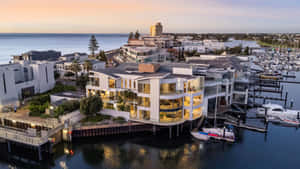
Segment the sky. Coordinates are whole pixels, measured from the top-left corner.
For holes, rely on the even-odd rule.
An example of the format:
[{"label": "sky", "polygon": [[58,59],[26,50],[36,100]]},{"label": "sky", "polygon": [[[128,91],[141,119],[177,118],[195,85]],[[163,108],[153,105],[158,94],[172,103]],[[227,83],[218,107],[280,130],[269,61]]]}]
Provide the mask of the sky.
[{"label": "sky", "polygon": [[264,32],[270,33],[281,32],[300,32],[300,24],[299,20],[300,12],[300,0],[0,0],[0,33],[126,33],[138,30],[143,33],[149,33],[150,25],[161,21],[164,27],[164,32],[179,32],[200,33],[215,32],[219,33]]}]

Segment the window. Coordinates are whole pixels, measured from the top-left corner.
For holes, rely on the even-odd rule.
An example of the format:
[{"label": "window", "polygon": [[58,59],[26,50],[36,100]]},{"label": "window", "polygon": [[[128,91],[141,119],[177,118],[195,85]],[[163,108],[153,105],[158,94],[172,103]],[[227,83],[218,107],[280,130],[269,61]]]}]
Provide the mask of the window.
[{"label": "window", "polygon": [[202,107],[200,107],[198,108],[193,110],[193,119],[194,119],[198,118],[202,116]]},{"label": "window", "polygon": [[139,110],[140,114],[139,118],[142,120],[150,120],[150,111],[140,110],[140,112]]},{"label": "window", "polygon": [[202,104],[203,98],[202,100],[203,96],[204,95],[200,95],[198,96],[194,96],[193,99],[193,106],[197,106],[201,104]]},{"label": "window", "polygon": [[192,80],[188,81],[188,82],[187,86],[185,83],[184,86],[185,90],[187,90],[187,92],[192,93],[194,93],[202,91],[204,87],[204,79],[203,77],[199,77],[199,78]]},{"label": "window", "polygon": [[7,91],[6,84],[5,74],[4,72],[2,77],[3,79],[4,92],[6,95]]},{"label": "window", "polygon": [[163,110],[168,110],[182,108],[182,98],[178,98],[180,99],[171,99],[169,100],[165,99],[161,99],[160,102],[160,109]]},{"label": "window", "polygon": [[136,106],[132,105],[130,105],[130,118],[137,118],[137,111]]},{"label": "window", "polygon": [[48,72],[47,67],[45,67],[46,79],[47,84],[48,82]]},{"label": "window", "polygon": [[184,109],[184,119],[186,120],[190,119],[190,110],[188,109]]},{"label": "window", "polygon": [[150,94],[150,84],[139,83],[138,86],[138,92],[141,93]]},{"label": "window", "polygon": [[127,88],[127,80],[123,80],[125,81],[125,88]]},{"label": "window", "polygon": [[189,96],[185,96],[184,99],[184,106],[189,107],[190,105],[190,97]]},{"label": "window", "polygon": [[121,88],[123,88],[124,84],[123,85],[124,82],[122,78],[121,83]]},{"label": "window", "polygon": [[165,123],[176,122],[182,120],[182,111],[181,109],[177,111],[167,112],[160,112],[160,122]]},{"label": "window", "polygon": [[138,97],[138,105],[144,107],[150,107],[150,98],[146,97]]},{"label": "window", "polygon": [[129,80],[129,88],[131,88],[131,82],[133,81]]},{"label": "window", "polygon": [[176,83],[168,83],[170,84],[167,83],[165,84],[161,84],[160,87],[160,94],[172,94],[176,93]]},{"label": "window", "polygon": [[109,78],[109,88],[115,88],[116,86],[116,80],[112,79]]},{"label": "window", "polygon": [[134,87],[133,87],[135,90],[136,86],[136,81],[134,81]]}]

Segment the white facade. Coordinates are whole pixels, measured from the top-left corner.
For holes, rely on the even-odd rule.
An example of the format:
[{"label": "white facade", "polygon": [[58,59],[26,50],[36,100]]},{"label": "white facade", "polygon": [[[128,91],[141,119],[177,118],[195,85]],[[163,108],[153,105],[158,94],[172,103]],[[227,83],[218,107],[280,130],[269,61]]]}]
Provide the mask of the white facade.
[{"label": "white facade", "polygon": [[33,94],[42,93],[52,89],[55,85],[54,72],[54,62],[21,62],[17,64],[0,65],[0,97],[0,107],[12,105],[10,106],[16,106],[19,104],[19,100],[26,97],[33,95]]},{"label": "white facade", "polygon": [[[168,125],[174,125],[183,123],[186,121],[196,120],[202,116],[203,99],[204,91],[204,77],[189,75],[178,75],[174,72],[164,72],[144,73],[133,71],[132,73],[120,70],[111,69],[111,71],[107,70],[91,71],[90,78],[94,79],[94,82],[86,86],[87,95],[99,94],[101,96],[104,103],[104,109],[103,113],[112,115],[113,116],[121,116],[129,120],[165,126]],[[120,103],[117,98],[120,96],[118,92],[130,92],[134,95],[136,95],[136,100],[130,101],[125,100],[131,108],[130,110],[126,111],[117,109]],[[144,99],[148,101],[139,101]],[[108,103],[111,106],[107,106]],[[193,100],[198,100],[194,102]]]}]

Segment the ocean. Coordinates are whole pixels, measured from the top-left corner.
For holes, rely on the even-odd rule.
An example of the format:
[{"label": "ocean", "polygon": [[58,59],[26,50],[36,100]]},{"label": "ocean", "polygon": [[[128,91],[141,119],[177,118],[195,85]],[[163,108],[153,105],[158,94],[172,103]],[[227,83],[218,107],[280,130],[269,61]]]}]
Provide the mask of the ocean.
[{"label": "ocean", "polygon": [[[0,34],[0,64],[8,63],[13,55],[18,55],[26,52],[32,50],[54,50],[61,51],[63,54],[75,52],[84,52],[88,53],[88,47],[89,39],[92,34]],[[128,34],[95,34],[97,40],[99,44],[101,50],[109,50],[118,48],[124,44],[125,44],[128,38]]]}]

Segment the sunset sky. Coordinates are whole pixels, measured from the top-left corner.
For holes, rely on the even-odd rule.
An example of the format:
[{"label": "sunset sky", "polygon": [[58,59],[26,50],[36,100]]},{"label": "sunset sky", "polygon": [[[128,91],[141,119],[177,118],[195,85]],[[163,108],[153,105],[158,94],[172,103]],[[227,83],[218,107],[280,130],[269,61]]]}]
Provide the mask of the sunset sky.
[{"label": "sunset sky", "polygon": [[204,32],[300,32],[300,24],[299,20],[300,12],[300,0],[0,0],[0,33],[102,33],[127,33],[137,29],[143,33],[148,33],[150,25],[158,21],[162,22],[164,26],[165,32],[195,32],[199,33]]}]

